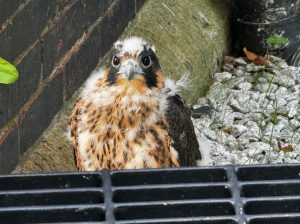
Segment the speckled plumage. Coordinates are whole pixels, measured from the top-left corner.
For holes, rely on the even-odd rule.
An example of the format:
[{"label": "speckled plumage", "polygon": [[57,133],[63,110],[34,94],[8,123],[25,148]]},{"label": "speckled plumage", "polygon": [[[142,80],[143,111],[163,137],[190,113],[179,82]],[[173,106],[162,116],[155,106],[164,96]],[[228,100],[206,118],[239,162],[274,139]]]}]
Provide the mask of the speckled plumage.
[{"label": "speckled plumage", "polygon": [[[78,170],[91,171],[107,168],[112,169],[126,169],[172,167],[195,165],[197,159],[201,158],[198,144],[191,121],[189,111],[180,97],[176,92],[178,85],[172,80],[164,78],[153,48],[141,38],[133,37],[115,43],[115,55],[105,68],[94,74],[87,81],[80,95],[75,104],[71,117],[70,126],[72,143],[75,153]],[[144,66],[148,60],[150,60],[150,66]],[[119,64],[115,65],[113,60],[117,60]]]}]

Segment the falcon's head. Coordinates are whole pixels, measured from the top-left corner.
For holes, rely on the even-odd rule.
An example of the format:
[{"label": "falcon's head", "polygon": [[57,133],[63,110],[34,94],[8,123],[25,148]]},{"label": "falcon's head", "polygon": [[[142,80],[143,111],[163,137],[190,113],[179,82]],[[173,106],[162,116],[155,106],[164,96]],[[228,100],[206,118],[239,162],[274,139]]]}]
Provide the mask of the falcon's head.
[{"label": "falcon's head", "polygon": [[121,41],[117,41],[114,46],[114,52],[107,66],[106,80],[108,85],[113,86],[123,86],[126,88],[131,88],[137,91],[142,92],[147,89],[158,88],[162,88],[164,84],[164,79],[161,70],[160,65],[155,53],[155,48],[149,44],[141,38],[137,37],[130,37]]}]

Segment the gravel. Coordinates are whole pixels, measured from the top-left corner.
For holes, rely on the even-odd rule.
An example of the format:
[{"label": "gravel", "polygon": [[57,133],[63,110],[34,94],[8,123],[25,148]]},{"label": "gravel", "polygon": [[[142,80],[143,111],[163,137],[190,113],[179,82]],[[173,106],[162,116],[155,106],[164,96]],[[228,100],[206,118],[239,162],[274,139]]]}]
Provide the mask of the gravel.
[{"label": "gravel", "polygon": [[213,75],[214,83],[209,90],[206,97],[199,99],[200,104],[194,106],[194,117],[193,121],[200,146],[204,158],[199,165],[251,164],[266,163],[287,163],[300,162],[300,68],[288,66],[285,62],[278,58],[271,56],[266,66],[257,66],[243,58],[226,57],[223,67],[223,71]]}]

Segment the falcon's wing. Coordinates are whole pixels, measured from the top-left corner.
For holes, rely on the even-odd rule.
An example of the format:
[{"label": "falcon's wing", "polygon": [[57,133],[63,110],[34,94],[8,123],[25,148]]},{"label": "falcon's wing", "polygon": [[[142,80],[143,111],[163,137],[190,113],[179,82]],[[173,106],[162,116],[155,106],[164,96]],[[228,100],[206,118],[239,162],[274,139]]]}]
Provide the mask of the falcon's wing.
[{"label": "falcon's wing", "polygon": [[173,146],[178,153],[179,158],[181,166],[196,166],[196,160],[201,160],[201,154],[199,150],[199,146],[194,130],[193,124],[191,120],[191,111],[183,101],[183,100],[179,95],[175,94],[176,95],[168,97],[168,102],[169,104],[166,116],[167,120],[169,124],[169,131],[170,135],[174,142]]},{"label": "falcon's wing", "polygon": [[80,170],[82,170],[82,165],[79,152],[78,151],[78,125],[80,121],[80,116],[83,104],[83,100],[80,98],[78,98],[75,103],[74,107],[72,111],[70,122],[70,128],[72,144],[73,148],[75,152],[75,156],[77,168]]}]

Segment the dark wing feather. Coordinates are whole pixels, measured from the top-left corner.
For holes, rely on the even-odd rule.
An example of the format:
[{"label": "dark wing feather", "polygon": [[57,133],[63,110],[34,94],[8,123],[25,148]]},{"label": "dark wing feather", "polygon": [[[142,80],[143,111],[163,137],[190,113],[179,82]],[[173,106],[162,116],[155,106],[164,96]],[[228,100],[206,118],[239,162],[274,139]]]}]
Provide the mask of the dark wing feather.
[{"label": "dark wing feather", "polygon": [[201,154],[199,150],[199,145],[195,133],[192,121],[191,120],[191,112],[180,96],[176,94],[176,95],[169,97],[168,100],[169,105],[166,116],[169,124],[169,131],[170,135],[174,141],[173,146],[179,154],[180,164],[182,166],[196,166],[196,160],[201,160]]}]

